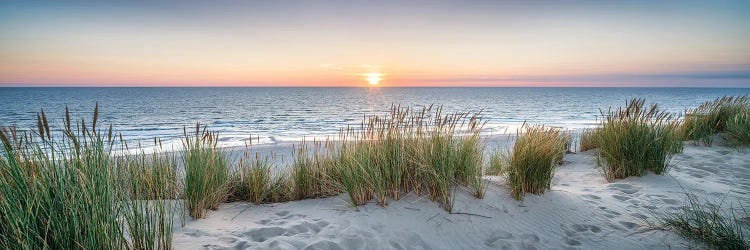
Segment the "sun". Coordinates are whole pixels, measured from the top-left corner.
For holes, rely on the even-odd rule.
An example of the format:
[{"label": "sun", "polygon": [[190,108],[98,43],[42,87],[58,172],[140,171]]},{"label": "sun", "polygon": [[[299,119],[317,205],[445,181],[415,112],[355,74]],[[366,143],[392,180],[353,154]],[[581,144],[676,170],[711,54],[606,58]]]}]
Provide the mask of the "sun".
[{"label": "sun", "polygon": [[375,86],[379,84],[382,80],[384,75],[382,73],[372,72],[371,73],[367,73],[363,74],[364,78],[368,83],[370,85]]}]

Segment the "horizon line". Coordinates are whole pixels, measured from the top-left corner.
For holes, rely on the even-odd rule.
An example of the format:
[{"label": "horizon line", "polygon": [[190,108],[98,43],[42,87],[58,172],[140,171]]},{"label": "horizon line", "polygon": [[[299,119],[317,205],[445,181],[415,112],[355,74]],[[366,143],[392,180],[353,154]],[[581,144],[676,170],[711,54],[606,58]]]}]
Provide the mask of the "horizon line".
[{"label": "horizon line", "polygon": [[657,86],[624,85],[620,86],[604,85],[572,86],[567,85],[557,86],[540,86],[536,85],[522,86],[480,86],[476,85],[466,86],[422,86],[418,85],[402,86],[352,86],[354,85],[340,86],[312,85],[253,85],[243,86],[221,85],[214,86],[206,85],[177,85],[173,86],[163,85],[124,85],[120,86],[106,85],[16,85],[8,85],[0,84],[0,88],[366,88],[370,89],[389,88],[687,88],[726,89],[748,89],[750,86],[671,86],[667,85]]}]

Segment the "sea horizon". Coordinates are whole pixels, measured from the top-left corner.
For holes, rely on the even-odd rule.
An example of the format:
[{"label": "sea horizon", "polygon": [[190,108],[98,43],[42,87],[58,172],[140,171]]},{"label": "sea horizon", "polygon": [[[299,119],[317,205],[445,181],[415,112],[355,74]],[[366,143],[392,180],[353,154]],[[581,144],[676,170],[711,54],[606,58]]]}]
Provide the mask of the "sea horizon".
[{"label": "sea horizon", "polygon": [[470,86],[462,86],[458,85],[454,86],[354,86],[356,85],[348,86],[302,85],[296,86],[257,85],[247,86],[224,86],[220,85],[216,86],[207,85],[195,86],[190,86],[142,85],[124,85],[108,86],[104,85],[88,86],[70,85],[72,86],[59,86],[55,85],[47,86],[23,85],[10,85],[6,86],[0,85],[0,88],[89,88],[358,88],[367,89],[400,88],[606,88],[613,88],[636,89],[640,88],[649,89],[750,89],[750,86],[724,86],[720,87],[702,86],[640,86],[634,85],[612,86],[584,86],[579,85],[563,86]]},{"label": "sea horizon", "polygon": [[220,134],[219,147],[241,147],[247,145],[270,145],[286,143],[297,143],[303,140],[335,140],[341,129],[359,127],[363,116],[384,115],[393,105],[418,109],[432,105],[441,106],[448,112],[481,112],[487,123],[482,132],[486,136],[514,134],[525,123],[558,127],[574,133],[597,126],[600,114],[610,107],[615,108],[634,98],[643,98],[678,116],[686,110],[703,102],[727,95],[749,95],[749,88],[606,87],[334,87],[74,87],[12,87],[0,89],[0,97],[12,104],[0,107],[0,126],[12,126],[22,130],[36,127],[36,116],[42,109],[51,120],[53,131],[58,126],[67,105],[74,116],[90,117],[95,105],[99,104],[101,124],[110,124],[131,144],[140,143],[147,148],[152,147],[154,138],[162,139],[167,148],[180,148],[183,129],[199,123]]}]

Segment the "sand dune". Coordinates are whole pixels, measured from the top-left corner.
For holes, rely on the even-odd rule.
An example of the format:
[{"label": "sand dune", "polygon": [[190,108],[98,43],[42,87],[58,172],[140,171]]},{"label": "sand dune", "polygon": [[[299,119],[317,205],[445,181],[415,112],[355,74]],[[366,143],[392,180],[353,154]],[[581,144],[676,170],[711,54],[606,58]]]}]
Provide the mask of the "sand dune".
[{"label": "sand dune", "polygon": [[705,147],[687,145],[683,154],[675,155],[669,175],[660,176],[651,174],[641,177],[633,177],[609,183],[596,168],[592,152],[565,155],[566,163],[558,168],[551,190],[543,195],[529,195],[521,202],[512,199],[501,178],[489,176],[490,185],[483,200],[458,190],[453,214],[448,213],[427,198],[408,195],[398,201],[393,201],[385,208],[372,204],[356,208],[349,207],[343,196],[275,204],[255,205],[244,203],[223,204],[218,211],[210,211],[206,219],[190,220],[175,233],[174,246],[178,249],[471,249],[650,249],[687,248],[696,245],[674,233],[651,229],[646,222],[657,215],[676,210],[681,206],[685,197],[684,190],[693,192],[703,199],[716,200],[726,197],[726,202],[750,204],[750,153],[724,147]]}]

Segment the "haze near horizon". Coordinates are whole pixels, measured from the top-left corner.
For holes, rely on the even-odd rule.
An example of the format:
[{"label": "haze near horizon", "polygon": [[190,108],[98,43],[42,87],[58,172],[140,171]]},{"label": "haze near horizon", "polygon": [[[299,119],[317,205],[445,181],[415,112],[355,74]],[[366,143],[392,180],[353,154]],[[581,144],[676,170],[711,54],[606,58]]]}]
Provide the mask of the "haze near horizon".
[{"label": "haze near horizon", "polygon": [[202,1],[164,2],[141,1],[64,3],[60,2],[3,1],[0,5],[0,86],[389,86],[657,86],[680,87],[750,87],[750,3],[746,1],[577,1],[565,2],[489,1],[260,1],[207,3]]}]

